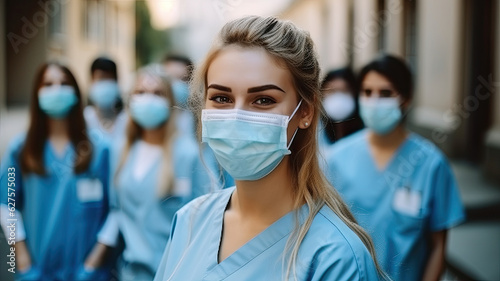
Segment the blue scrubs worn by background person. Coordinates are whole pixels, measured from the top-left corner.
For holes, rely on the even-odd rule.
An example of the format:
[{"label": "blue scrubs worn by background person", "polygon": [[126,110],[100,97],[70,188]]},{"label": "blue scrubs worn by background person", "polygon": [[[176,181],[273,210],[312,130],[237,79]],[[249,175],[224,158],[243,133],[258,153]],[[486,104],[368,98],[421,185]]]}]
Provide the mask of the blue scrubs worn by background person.
[{"label": "blue scrubs worn by background person", "polygon": [[429,256],[430,242],[428,238],[429,233],[451,228],[464,219],[464,214],[454,177],[444,155],[432,144],[414,133],[410,134],[384,169],[380,171],[373,162],[367,138],[368,130],[364,130],[335,144],[327,159],[334,185],[351,208],[358,221],[371,235],[381,264],[394,280],[420,280]]},{"label": "blue scrubs worn by background person", "polygon": [[[172,108],[174,101],[170,83],[166,76],[153,67],[139,70],[134,90],[129,103],[130,112],[129,131],[126,141],[121,144],[115,144],[112,150],[112,213],[123,236],[125,244],[120,272],[120,280],[152,280],[160,261],[169,236],[174,213],[191,200],[210,191],[211,182],[207,172],[199,164],[199,148],[192,138],[177,133],[176,115]],[[109,236],[102,231],[101,235]]]},{"label": "blue scrubs worn by background person", "polygon": [[[24,228],[25,235],[18,232],[17,241],[26,241],[32,259],[32,269],[39,272],[39,277],[26,280],[78,280],[77,276],[78,270],[83,271],[83,261],[97,241],[97,234],[105,220],[108,209],[108,181],[109,171],[108,167],[109,155],[107,148],[101,143],[93,144],[92,161],[88,170],[81,174],[75,174],[72,170],[72,161],[75,157],[75,148],[71,145],[65,146],[63,154],[58,154],[49,142],[45,143],[43,158],[47,175],[43,176],[32,173],[26,175],[22,174],[19,162],[20,154],[25,142],[25,135],[15,139],[11,144],[2,162],[2,173],[1,177],[2,191],[2,199],[1,204],[8,205],[9,201],[6,196],[8,183],[8,167],[14,167],[16,176],[15,186],[16,194],[16,208],[22,215],[23,225],[18,225],[18,229]],[[16,280],[24,280],[22,274],[16,274]],[[1,213],[7,212],[3,208]],[[106,276],[110,273],[103,272]]]},{"label": "blue scrubs worn by background person", "polygon": [[173,220],[169,240],[154,280],[206,280],[299,280],[304,281],[337,280],[377,280],[385,276],[376,263],[370,238],[355,222],[348,208],[334,191],[319,168],[316,142],[318,115],[321,104],[319,97],[319,65],[314,53],[314,46],[309,35],[289,22],[270,17],[251,16],[226,23],[204,62],[196,72],[192,85],[194,104],[201,105],[196,112],[200,117],[202,142],[208,144],[217,162],[235,181],[235,186],[193,200],[177,212]]},{"label": "blue scrubs worn by background person", "polygon": [[[108,210],[109,152],[105,142],[94,143],[88,139],[83,118],[81,96],[74,78],[66,67],[52,63],[42,66],[35,82],[35,89],[32,97],[30,126],[28,132],[12,141],[2,161],[0,176],[1,189],[2,225],[5,233],[10,236],[9,227],[12,212],[17,220],[15,229],[16,267],[15,280],[109,280],[109,268],[103,267],[105,254],[108,249],[103,242],[98,243],[97,234],[100,230],[107,216]],[[69,129],[70,123],[74,130]]]},{"label": "blue scrubs worn by background person", "polygon": [[446,230],[464,221],[464,212],[454,177],[445,156],[430,142],[404,128],[403,115],[411,98],[411,73],[404,63],[398,59],[390,56],[383,56],[366,66],[360,73],[361,88],[360,107],[361,117],[368,128],[338,142],[332,147],[327,156],[328,174],[332,183],[340,193],[353,212],[360,225],[364,227],[372,237],[380,263],[386,272],[396,281],[438,280],[443,270],[446,239]]},{"label": "blue scrubs worn by background person", "polygon": [[120,93],[120,89],[118,83],[118,72],[115,62],[105,57],[99,57],[91,64],[91,74],[92,82],[89,91],[89,98],[91,105],[87,106],[84,111],[85,120],[89,129],[89,134],[91,138],[97,141],[105,138],[111,141],[116,138],[124,138],[127,117],[126,113],[122,110],[123,106]]}]

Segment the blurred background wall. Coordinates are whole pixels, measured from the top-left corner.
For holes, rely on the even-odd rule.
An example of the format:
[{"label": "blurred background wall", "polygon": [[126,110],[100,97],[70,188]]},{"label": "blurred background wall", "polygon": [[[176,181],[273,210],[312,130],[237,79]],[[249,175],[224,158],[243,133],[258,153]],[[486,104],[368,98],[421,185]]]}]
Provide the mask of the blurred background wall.
[{"label": "blurred background wall", "polygon": [[107,55],[120,62],[119,76],[124,78],[135,69],[135,1],[111,1],[89,0],[82,1],[64,0],[8,0],[1,3],[5,16],[2,21],[2,30],[5,40],[1,50],[6,59],[1,61],[6,80],[2,103],[8,106],[24,105],[28,102],[32,87],[32,80],[39,65],[48,60],[56,60],[67,64],[74,73],[81,87],[86,90],[85,86],[90,79],[90,64],[98,55]]}]

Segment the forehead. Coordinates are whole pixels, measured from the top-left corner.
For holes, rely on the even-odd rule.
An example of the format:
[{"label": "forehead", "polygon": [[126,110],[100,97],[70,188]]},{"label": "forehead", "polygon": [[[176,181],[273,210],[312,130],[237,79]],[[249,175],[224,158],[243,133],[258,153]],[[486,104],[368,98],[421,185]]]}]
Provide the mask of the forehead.
[{"label": "forehead", "polygon": [[92,78],[96,80],[114,79],[114,76],[112,72],[106,71],[100,69],[96,69],[92,74]]},{"label": "forehead", "polygon": [[144,73],[142,73],[137,77],[136,86],[137,87],[148,89],[160,89],[164,87],[163,82],[159,77],[150,74]]},{"label": "forehead", "polygon": [[365,89],[367,87],[374,88],[393,88],[393,86],[391,82],[383,75],[375,71],[369,71],[365,76],[363,80],[362,85]]},{"label": "forehead", "polygon": [[350,90],[350,87],[346,80],[345,80],[341,78],[335,78],[325,83],[324,88],[324,89],[333,90]]},{"label": "forehead", "polygon": [[292,84],[292,77],[290,72],[264,49],[256,47],[244,47],[232,45],[220,51],[210,64],[207,73],[207,84],[215,83],[231,87],[231,86],[252,87],[268,84]]},{"label": "forehead", "polygon": [[45,71],[44,73],[43,80],[47,81],[48,80],[54,80],[61,81],[67,78],[63,71],[57,66],[53,65],[49,65]]}]

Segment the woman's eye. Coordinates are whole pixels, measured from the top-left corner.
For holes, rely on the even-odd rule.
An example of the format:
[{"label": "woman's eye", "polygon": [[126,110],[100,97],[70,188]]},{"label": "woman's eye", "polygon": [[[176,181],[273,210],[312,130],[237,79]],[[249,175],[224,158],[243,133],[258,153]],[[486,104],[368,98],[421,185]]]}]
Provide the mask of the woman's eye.
[{"label": "woman's eye", "polygon": [[53,83],[51,82],[45,82],[44,81],[43,86],[47,87],[52,86]]},{"label": "woman's eye", "polygon": [[269,98],[264,97],[262,98],[257,99],[254,103],[258,105],[267,105],[275,103],[275,101],[274,100]]},{"label": "woman's eye", "polygon": [[380,90],[380,97],[391,97],[393,95],[393,91],[391,90]]},{"label": "woman's eye", "polygon": [[370,97],[372,92],[372,90],[370,89],[364,89],[362,92],[365,96]]},{"label": "woman's eye", "polygon": [[215,102],[218,103],[222,104],[225,103],[229,103],[230,101],[228,97],[224,96],[213,96],[215,97],[211,97],[210,100]]}]

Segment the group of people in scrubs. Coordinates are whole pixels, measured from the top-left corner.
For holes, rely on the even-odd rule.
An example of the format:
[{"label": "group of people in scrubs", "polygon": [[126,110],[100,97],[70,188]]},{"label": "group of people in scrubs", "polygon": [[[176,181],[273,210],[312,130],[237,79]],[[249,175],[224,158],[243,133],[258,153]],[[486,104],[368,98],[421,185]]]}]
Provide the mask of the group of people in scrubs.
[{"label": "group of people in scrubs", "polygon": [[84,98],[71,71],[59,63],[48,63],[38,71],[31,101],[29,130],[12,142],[2,161],[1,180],[2,225],[5,232],[9,210],[7,194],[8,167],[15,167],[16,266],[16,280],[397,280],[438,280],[443,268],[447,230],[463,220],[464,216],[454,177],[445,157],[428,141],[405,129],[405,119],[413,94],[411,73],[403,60],[385,55],[365,66],[357,76],[348,68],[330,72],[322,79],[314,44],[309,34],[290,22],[271,17],[248,16],[225,24],[204,60],[191,72],[192,63],[183,57],[169,56],[161,63],[138,69],[127,96],[120,91],[116,64],[108,58],[98,58],[92,63],[88,106],[84,108]]}]

